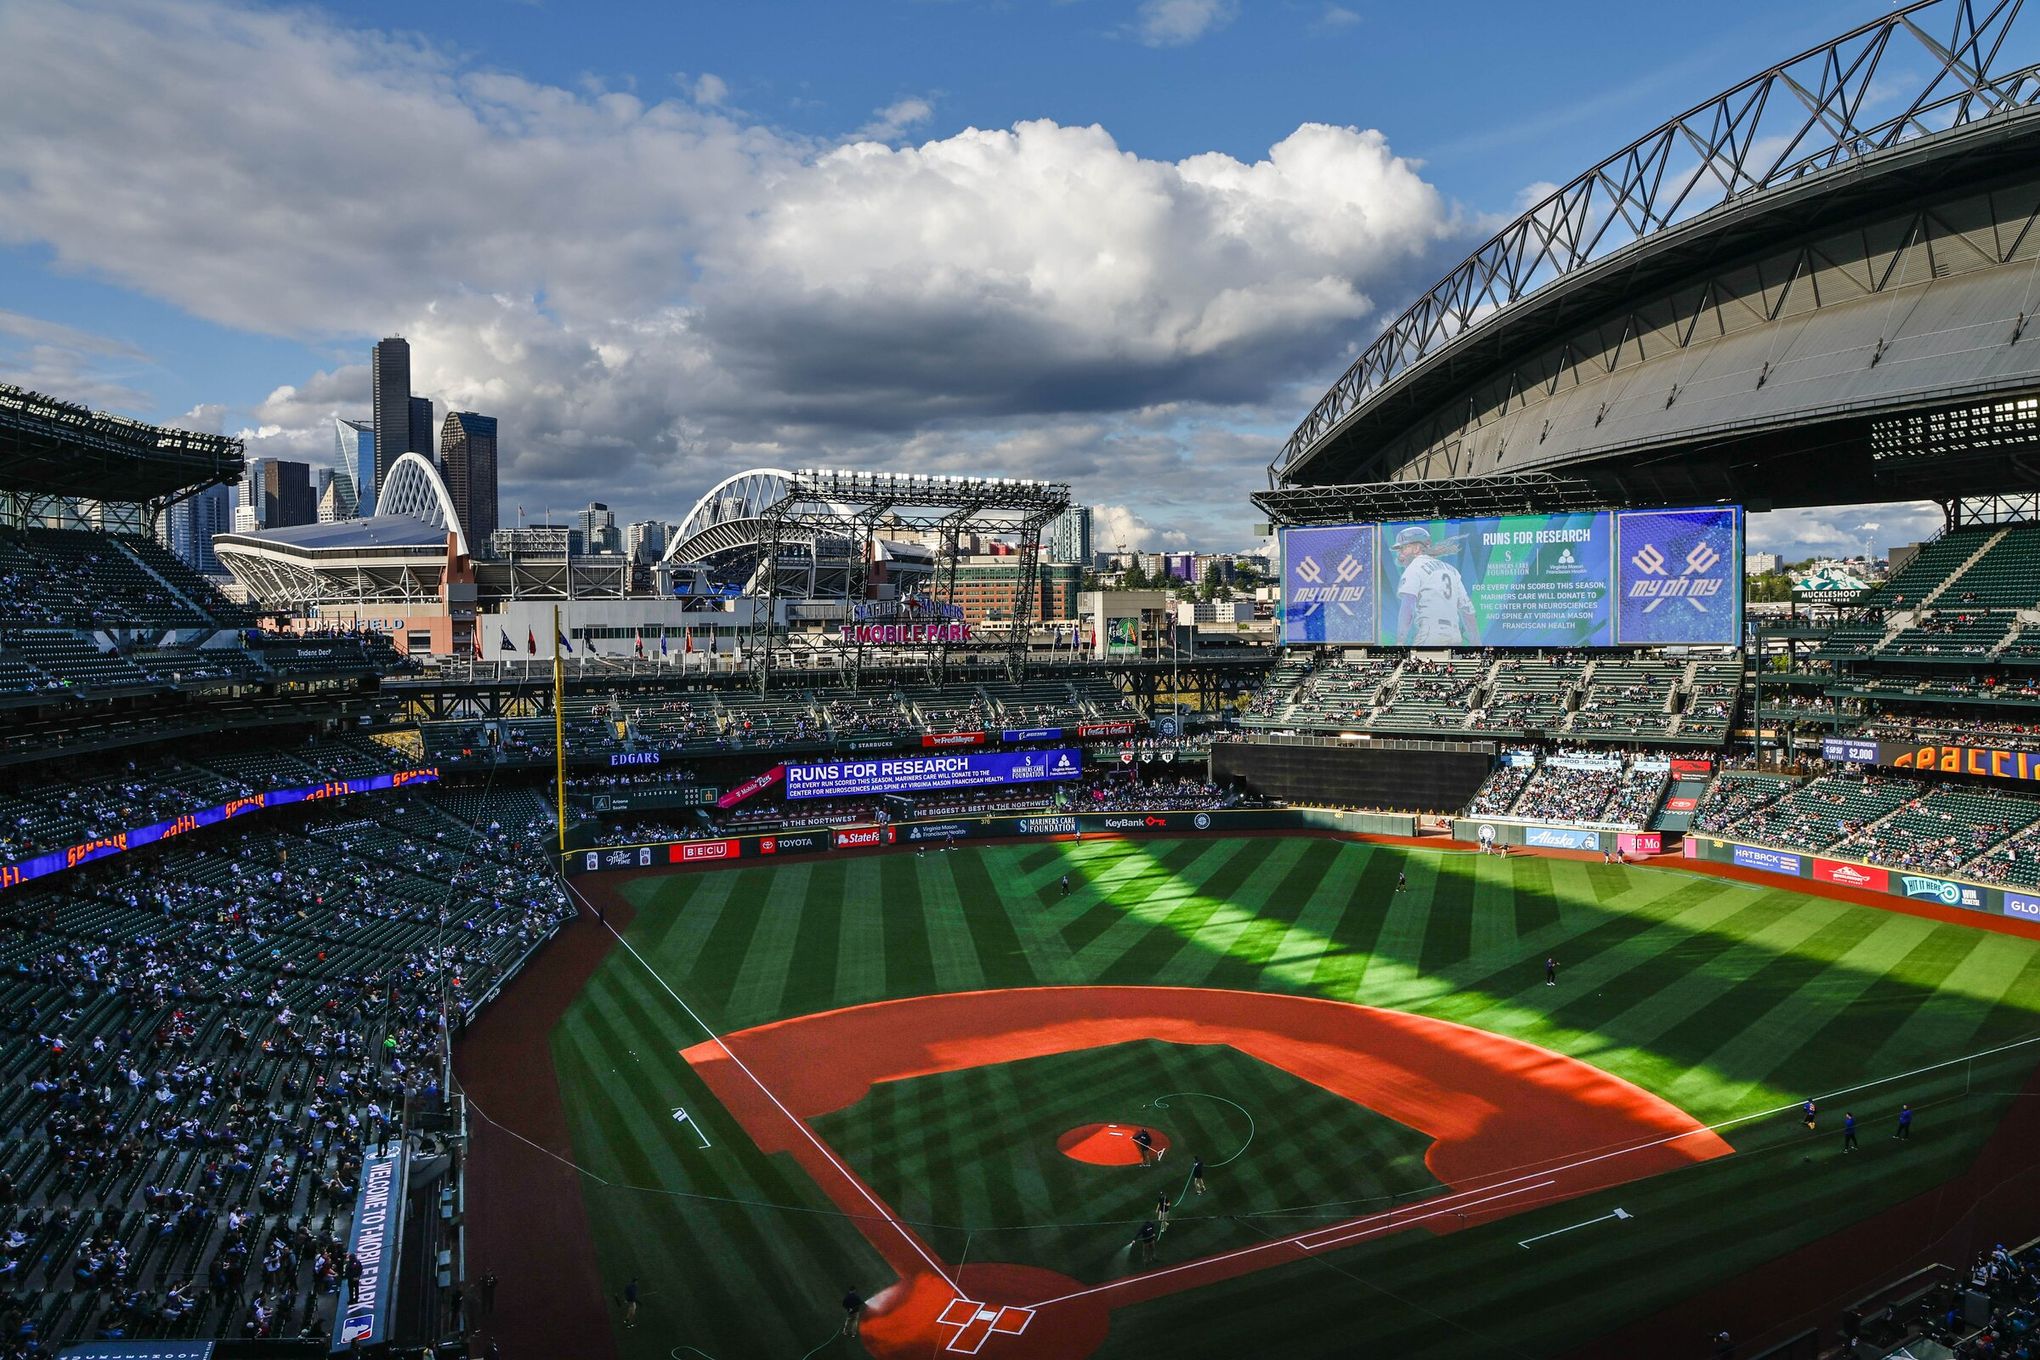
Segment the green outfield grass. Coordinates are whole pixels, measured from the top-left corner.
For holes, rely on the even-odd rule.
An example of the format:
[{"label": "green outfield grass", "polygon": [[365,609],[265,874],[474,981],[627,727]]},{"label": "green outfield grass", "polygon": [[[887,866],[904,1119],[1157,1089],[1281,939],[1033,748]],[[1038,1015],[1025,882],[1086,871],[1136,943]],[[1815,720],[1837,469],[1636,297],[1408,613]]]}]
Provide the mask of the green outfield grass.
[{"label": "green outfield grass", "polygon": [[[618,1336],[625,1357],[651,1360],[684,1343],[713,1358],[801,1356],[832,1333],[845,1284],[876,1290],[891,1274],[790,1159],[757,1153],[676,1052],[704,1037],[646,967],[721,1031],[867,1001],[944,991],[1080,983],[1187,985],[1294,993],[1406,1009],[1494,1031],[1576,1056],[1717,1123],[1869,1082],[1882,1084],[1824,1104],[1863,1119],[1863,1154],[1843,1159],[1832,1122],[1813,1140],[1786,1114],[1726,1128],[1735,1157],[1442,1238],[1411,1232],[1116,1313],[1106,1355],[1349,1354],[1354,1344],[1429,1357],[1551,1354],[1915,1194],[1962,1171],[2040,1057],[2040,1045],[1895,1081],[1881,1079],[2040,1034],[2040,945],[2014,937],[1674,871],[1530,858],[1498,859],[1297,839],[1049,843],[785,864],[633,882],[635,957],[617,950],[553,1034],[553,1053],[579,1162],[597,1177],[586,1190],[605,1279],[644,1279],[642,1325]],[[1406,1132],[1226,1050],[1143,1043],[888,1085],[818,1123],[821,1134],[946,1258],[1027,1262],[1101,1279],[1154,1191],[1056,1157],[1053,1134],[1077,1122],[1122,1119],[1168,1091],[1219,1091],[1249,1110],[1255,1138],[1171,1232],[1170,1256],[1289,1234],[1364,1211],[1345,1204],[1421,1186]],[[1173,1100],[1172,1118],[1224,1153],[1243,1121],[1220,1102]],[[1619,1205],[1637,1216],[1524,1249],[1517,1242]],[[1921,1111],[1911,1147],[1887,1137],[1900,1100]],[[716,1144],[706,1152],[669,1112],[684,1104]],[[1560,987],[1543,985],[1545,956],[1560,959]]]}]

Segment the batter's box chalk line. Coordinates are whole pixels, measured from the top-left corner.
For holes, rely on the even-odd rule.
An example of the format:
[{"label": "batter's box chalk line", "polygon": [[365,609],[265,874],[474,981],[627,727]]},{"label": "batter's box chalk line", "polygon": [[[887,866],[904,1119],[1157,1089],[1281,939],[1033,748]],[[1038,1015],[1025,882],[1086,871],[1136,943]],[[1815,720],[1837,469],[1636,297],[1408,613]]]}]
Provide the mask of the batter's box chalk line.
[{"label": "batter's box chalk line", "polygon": [[958,1296],[950,1301],[937,1320],[940,1325],[957,1329],[943,1349],[950,1352],[973,1354],[980,1350],[992,1335],[1021,1335],[1034,1317],[1034,1309],[1007,1305],[988,1305]]}]

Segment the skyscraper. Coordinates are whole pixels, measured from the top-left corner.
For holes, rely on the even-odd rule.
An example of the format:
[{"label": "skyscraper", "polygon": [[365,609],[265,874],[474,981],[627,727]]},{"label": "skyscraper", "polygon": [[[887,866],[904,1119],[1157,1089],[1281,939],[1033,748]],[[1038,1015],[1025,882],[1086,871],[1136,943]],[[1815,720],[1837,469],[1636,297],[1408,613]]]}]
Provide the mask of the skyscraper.
[{"label": "skyscraper", "polygon": [[421,454],[430,462],[434,457],[436,433],[433,404],[430,399],[413,395],[408,400],[408,435],[407,450]]},{"label": "skyscraper", "polygon": [[375,495],[361,498],[371,502],[378,497],[391,466],[402,453],[411,447],[410,347],[402,337],[388,337],[375,344],[372,355],[374,466],[373,491]]},{"label": "skyscraper", "polygon": [[337,518],[373,515],[376,499],[375,435],[372,425],[334,416],[335,445],[333,462]]},{"label": "skyscraper", "polygon": [[1086,505],[1071,505],[1048,526],[1047,543],[1049,561],[1061,563],[1078,563],[1089,569],[1092,559],[1092,508]]},{"label": "skyscraper", "polygon": [[449,412],[441,429],[440,460],[442,474],[472,548],[486,544],[498,526],[497,457],[498,419],[470,412]]},{"label": "skyscraper", "polygon": [[583,550],[587,555],[620,554],[623,546],[622,535],[616,524],[614,514],[605,503],[590,502],[586,510],[575,515],[576,525],[581,531]]},{"label": "skyscraper", "polygon": [[662,521],[649,520],[630,523],[625,530],[625,554],[635,560],[649,563],[655,562],[663,555],[669,539],[669,527]]},{"label": "skyscraper", "polygon": [[230,486],[219,485],[207,488],[170,507],[163,519],[159,532],[166,547],[177,557],[195,570],[209,574],[221,574],[222,568],[212,548],[212,536],[233,530],[234,493]]},{"label": "skyscraper", "polygon": [[279,528],[316,523],[316,502],[308,464],[289,460],[267,459],[262,461],[262,527]]}]

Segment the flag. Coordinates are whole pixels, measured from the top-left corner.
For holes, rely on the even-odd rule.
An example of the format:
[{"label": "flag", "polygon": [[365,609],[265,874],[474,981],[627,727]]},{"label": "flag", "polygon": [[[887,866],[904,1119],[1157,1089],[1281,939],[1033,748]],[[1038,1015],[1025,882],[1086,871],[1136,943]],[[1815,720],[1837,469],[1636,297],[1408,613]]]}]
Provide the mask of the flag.
[{"label": "flag", "polygon": [[501,630],[501,650],[514,653],[515,649],[513,641],[506,630]]},{"label": "flag", "polygon": [[483,645],[480,638],[480,630],[477,626],[471,634],[472,654],[475,659],[482,659],[484,654]]},{"label": "flag", "polygon": [[694,647],[691,628],[686,630],[684,641],[684,652],[690,654],[694,651]]},{"label": "flag", "polygon": [[635,651],[638,658],[643,659],[645,655],[645,651],[644,644],[642,639],[641,630],[636,630],[634,634]]},{"label": "flag", "polygon": [[667,637],[662,627],[659,639],[660,653],[663,658],[668,653]]},{"label": "flag", "polygon": [[527,637],[527,649],[529,654],[535,656],[536,650],[535,632],[528,628]]},{"label": "flag", "polygon": [[570,641],[562,631],[556,634],[560,646],[567,653],[572,654],[574,650]]}]

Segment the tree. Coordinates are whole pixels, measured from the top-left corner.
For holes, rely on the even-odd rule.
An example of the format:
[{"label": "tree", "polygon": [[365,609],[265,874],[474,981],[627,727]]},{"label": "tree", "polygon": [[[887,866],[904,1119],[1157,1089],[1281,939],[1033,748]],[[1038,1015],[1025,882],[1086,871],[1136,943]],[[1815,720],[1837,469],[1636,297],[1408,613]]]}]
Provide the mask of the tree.
[{"label": "tree", "polygon": [[1225,588],[1225,583],[1218,563],[1214,560],[1206,564],[1202,579],[1200,598],[1207,603],[1217,597],[1219,592]]},{"label": "tree", "polygon": [[1149,588],[1151,582],[1139,556],[1135,554],[1123,576],[1122,587],[1127,590],[1143,590]]}]

